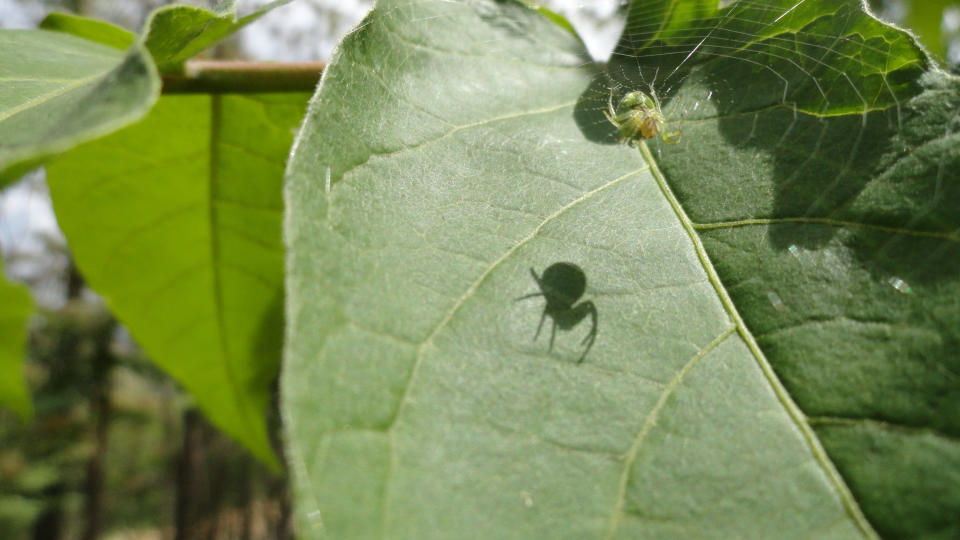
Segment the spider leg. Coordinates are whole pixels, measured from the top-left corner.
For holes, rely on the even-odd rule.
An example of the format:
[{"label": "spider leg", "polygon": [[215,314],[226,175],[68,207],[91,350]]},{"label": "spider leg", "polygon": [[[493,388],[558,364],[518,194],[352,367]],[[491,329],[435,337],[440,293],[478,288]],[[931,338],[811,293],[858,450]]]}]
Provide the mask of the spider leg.
[{"label": "spider leg", "polygon": [[[541,292],[528,294],[521,297],[515,299],[514,301],[519,301],[535,297],[545,295],[542,291]],[[536,273],[534,269],[531,266],[530,271],[533,278],[540,288],[542,289],[540,278]]]},{"label": "spider leg", "polygon": [[531,275],[538,285],[542,288],[541,284],[541,280],[534,269],[531,266],[530,271]]},{"label": "spider leg", "polygon": [[598,312],[594,304],[590,301],[587,301],[580,304],[577,308],[579,310],[585,310],[591,317],[592,326],[590,331],[587,335],[581,342],[582,345],[586,344],[584,351],[577,363],[582,363],[590,349],[592,348],[598,331]]},{"label": "spider leg", "polygon": [[612,109],[608,110],[604,108],[602,111],[608,121],[615,127],[619,129],[619,125],[617,123]]},{"label": "spider leg", "polygon": [[671,144],[679,143],[682,137],[682,133],[678,126],[678,128],[668,132],[667,131],[661,132],[661,137],[664,143]]},{"label": "spider leg", "polygon": [[610,92],[608,98],[608,108],[601,110],[606,118],[615,128],[619,129],[620,125],[616,119],[616,114],[617,114],[612,101],[614,89],[611,86]]},{"label": "spider leg", "polygon": [[557,321],[552,319],[552,323],[553,321],[552,327],[549,347],[548,348],[548,352],[552,352],[553,347],[556,334],[556,330],[557,326],[556,322]]},{"label": "spider leg", "polygon": [[537,340],[540,332],[541,332],[544,321],[547,314],[546,309],[544,309],[536,332],[533,341]]}]

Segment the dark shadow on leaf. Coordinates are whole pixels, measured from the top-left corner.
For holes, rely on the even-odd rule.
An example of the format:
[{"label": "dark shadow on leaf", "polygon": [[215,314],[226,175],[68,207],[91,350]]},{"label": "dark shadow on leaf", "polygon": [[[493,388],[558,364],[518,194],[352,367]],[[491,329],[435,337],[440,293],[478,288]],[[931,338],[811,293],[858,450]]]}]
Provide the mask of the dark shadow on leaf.
[{"label": "dark shadow on leaf", "polygon": [[284,310],[284,295],[282,287],[277,288],[260,322],[259,329],[252,337],[252,349],[256,358],[261,360],[257,363],[258,371],[253,380],[260,381],[276,377],[279,372],[283,346]]},{"label": "dark shadow on leaf", "polygon": [[608,80],[608,76],[599,72],[591,81],[589,85],[581,94],[574,109],[574,119],[578,127],[586,138],[591,141],[603,144],[618,144],[617,129],[603,116],[603,110],[607,107],[610,96],[610,84]]},{"label": "dark shadow on leaf", "polygon": [[533,267],[530,273],[539,290],[516,299],[518,301],[542,297],[545,302],[538,327],[534,336],[534,341],[538,338],[543,327],[545,319],[549,316],[552,324],[548,350],[552,351],[558,326],[561,330],[568,331],[577,326],[589,316],[591,324],[591,330],[580,344],[586,346],[577,363],[583,362],[595,340],[598,328],[598,312],[592,301],[587,300],[576,303],[583,295],[586,289],[586,275],[579,266],[568,262],[558,262],[547,267],[540,276]]}]

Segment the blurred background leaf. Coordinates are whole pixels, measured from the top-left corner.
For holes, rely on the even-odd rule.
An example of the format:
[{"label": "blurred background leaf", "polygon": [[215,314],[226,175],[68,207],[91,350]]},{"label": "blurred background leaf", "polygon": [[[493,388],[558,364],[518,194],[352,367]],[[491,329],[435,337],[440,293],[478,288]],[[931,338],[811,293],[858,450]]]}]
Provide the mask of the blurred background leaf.
[{"label": "blurred background leaf", "polygon": [[281,181],[294,130],[303,116],[308,95],[291,93],[280,95],[224,95],[164,96],[143,122],[67,153],[48,167],[48,180],[58,219],[85,279],[106,301],[152,359],[188,389],[212,421],[266,462],[276,466],[264,419],[279,364],[282,332],[283,270]]},{"label": "blurred background leaf", "polygon": [[23,372],[23,366],[27,336],[27,324],[34,307],[29,291],[24,286],[6,281],[3,272],[2,260],[0,260],[0,405],[7,406],[16,412],[24,422],[31,421],[33,413],[32,405]]}]

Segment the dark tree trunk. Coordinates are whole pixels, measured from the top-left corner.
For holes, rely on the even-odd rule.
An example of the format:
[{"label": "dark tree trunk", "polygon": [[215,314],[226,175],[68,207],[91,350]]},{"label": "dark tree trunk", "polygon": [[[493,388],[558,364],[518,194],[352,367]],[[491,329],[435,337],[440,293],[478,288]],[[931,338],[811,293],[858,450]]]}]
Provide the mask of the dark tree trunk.
[{"label": "dark tree trunk", "polygon": [[63,504],[63,496],[66,491],[66,484],[61,481],[50,486],[44,490],[44,495],[48,502],[48,506],[37,518],[34,522],[32,527],[31,536],[33,540],[56,540],[62,537],[64,517]]},{"label": "dark tree trunk", "polygon": [[199,475],[201,468],[201,458],[202,446],[199,415],[194,409],[186,410],[183,416],[183,445],[177,462],[175,516],[175,540],[188,540],[193,538],[192,534],[196,531],[196,513],[201,485]]},{"label": "dark tree trunk", "polygon": [[289,491],[286,478],[278,478],[271,481],[271,495],[279,502],[279,513],[278,520],[275,527],[275,537],[279,540],[293,539],[292,514],[292,508]]},{"label": "dark tree trunk", "polygon": [[255,509],[253,505],[252,488],[252,476],[251,471],[252,467],[252,463],[248,458],[240,464],[240,498],[239,507],[242,511],[241,538],[247,540],[251,538],[253,516]]},{"label": "dark tree trunk", "polygon": [[94,450],[86,466],[86,477],[84,485],[84,509],[86,520],[86,527],[82,536],[83,540],[95,540],[99,537],[102,524],[102,513],[104,489],[104,468],[105,460],[108,449],[108,434],[112,407],[110,399],[110,372],[113,365],[113,358],[108,355],[98,355],[96,360],[95,375],[95,394],[92,398],[92,407],[94,427]]}]

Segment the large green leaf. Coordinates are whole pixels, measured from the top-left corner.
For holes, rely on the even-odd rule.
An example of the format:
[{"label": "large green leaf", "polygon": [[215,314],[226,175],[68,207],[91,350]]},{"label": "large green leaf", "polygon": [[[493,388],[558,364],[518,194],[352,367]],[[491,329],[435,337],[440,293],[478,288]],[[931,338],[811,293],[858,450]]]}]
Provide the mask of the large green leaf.
[{"label": "large green leaf", "polygon": [[32,404],[24,376],[23,366],[26,353],[25,348],[27,340],[27,321],[33,310],[33,304],[29,293],[24,287],[7,282],[3,277],[2,261],[0,261],[0,404],[9,407],[19,414],[24,421],[32,418]]},{"label": "large green leaf", "polygon": [[159,93],[160,81],[149,55],[142,46],[135,45],[126,53],[111,46],[64,33],[45,30],[0,30],[0,163],[0,186],[13,180],[51,156],[81,143],[114,131],[139,119],[150,109]]},{"label": "large green leaf", "polygon": [[[741,1],[721,10],[701,1],[639,2],[608,74],[589,62],[580,44],[560,27],[511,2],[384,1],[345,39],[326,72],[287,169],[287,336],[282,388],[301,530],[306,536],[411,538],[818,537],[958,535],[960,507],[958,255],[958,81],[937,72],[922,73],[928,61],[909,38],[860,12],[858,2]],[[538,290],[532,275],[557,262],[573,262],[586,273],[586,294],[600,315],[596,343],[579,364],[590,316],[574,326],[563,312],[552,352],[546,326],[536,342],[544,300],[517,298]],[[602,110],[626,90],[646,90],[655,83],[671,127],[684,132],[680,144],[618,145]]]},{"label": "large green leaf", "polygon": [[154,361],[182,382],[215,424],[269,462],[273,460],[264,421],[271,386],[278,370],[282,327],[283,253],[280,236],[282,211],[281,186],[284,165],[296,127],[303,116],[307,97],[303,94],[163,97],[144,121],[105,138],[74,149],[48,167],[48,179],[58,219],[85,279],[100,293]]}]

